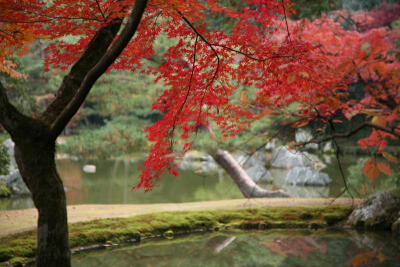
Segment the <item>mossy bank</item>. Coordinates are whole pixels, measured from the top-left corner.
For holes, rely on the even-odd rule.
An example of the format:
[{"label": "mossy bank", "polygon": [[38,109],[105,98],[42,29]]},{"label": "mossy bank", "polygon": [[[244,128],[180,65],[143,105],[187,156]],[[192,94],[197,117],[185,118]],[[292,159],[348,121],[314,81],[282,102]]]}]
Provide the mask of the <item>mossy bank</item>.
[{"label": "mossy bank", "polygon": [[[77,248],[97,244],[117,243],[131,241],[139,242],[143,238],[158,236],[164,236],[170,239],[173,235],[192,232],[233,228],[252,229],[291,228],[323,228],[339,224],[344,221],[354,208],[350,206],[330,205],[332,206],[296,207],[274,207],[234,210],[190,211],[178,212],[163,212],[136,216],[128,218],[122,218],[104,219],[70,224],[70,248]],[[0,266],[5,266],[9,264],[17,265],[35,256],[36,240],[36,231],[28,231],[21,233],[15,234],[0,238]]]}]

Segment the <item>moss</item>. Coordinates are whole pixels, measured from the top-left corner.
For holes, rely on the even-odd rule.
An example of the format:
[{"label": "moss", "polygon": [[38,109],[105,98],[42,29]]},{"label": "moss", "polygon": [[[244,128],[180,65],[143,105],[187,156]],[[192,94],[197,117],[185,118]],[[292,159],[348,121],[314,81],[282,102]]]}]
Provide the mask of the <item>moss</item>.
[{"label": "moss", "polygon": [[[224,228],[259,229],[282,228],[306,228],[315,229],[325,227],[345,219],[353,208],[346,206],[322,206],[320,207],[275,207],[252,209],[201,211],[167,212],[143,215],[127,218],[102,219],[93,221],[70,224],[69,228],[71,248],[91,245],[98,243],[106,244],[111,242],[138,241],[143,237],[148,237],[157,235],[172,236],[184,232]],[[0,263],[20,257],[25,258],[34,256],[36,245],[36,231],[31,231],[0,238]]]},{"label": "moss", "polygon": [[27,259],[28,258],[22,257],[14,257],[14,258],[10,260],[10,265],[13,266],[17,267],[22,266],[23,266]]},{"label": "moss", "polygon": [[174,235],[174,231],[170,230],[168,230],[164,232],[163,235],[165,238],[169,239],[173,239]]},{"label": "moss", "polygon": [[13,249],[11,248],[0,248],[0,262],[8,261],[8,260],[14,256],[14,254],[15,254]]},{"label": "moss", "polygon": [[3,184],[0,184],[0,198],[3,197],[8,197],[12,194],[11,193],[10,187],[9,189],[6,185]]}]

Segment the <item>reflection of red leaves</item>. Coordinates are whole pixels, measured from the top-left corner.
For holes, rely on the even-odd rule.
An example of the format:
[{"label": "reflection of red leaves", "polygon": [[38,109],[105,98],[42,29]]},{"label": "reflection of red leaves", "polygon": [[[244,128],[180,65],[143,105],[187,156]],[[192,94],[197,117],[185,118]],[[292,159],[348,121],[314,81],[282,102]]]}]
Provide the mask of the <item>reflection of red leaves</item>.
[{"label": "reflection of red leaves", "polygon": [[290,255],[292,256],[299,257],[303,259],[312,253],[317,250],[325,254],[327,251],[327,247],[325,243],[317,242],[317,238],[307,236],[305,237],[291,237],[283,239],[281,238],[276,238],[273,243],[269,244],[264,244],[271,252],[279,254],[285,256],[285,257]]},{"label": "reflection of red leaves", "polygon": [[380,262],[384,261],[384,255],[380,252],[366,252],[358,254],[357,255],[350,259],[346,261],[346,264],[351,265],[354,267],[362,266],[363,265],[368,262],[377,260]]}]

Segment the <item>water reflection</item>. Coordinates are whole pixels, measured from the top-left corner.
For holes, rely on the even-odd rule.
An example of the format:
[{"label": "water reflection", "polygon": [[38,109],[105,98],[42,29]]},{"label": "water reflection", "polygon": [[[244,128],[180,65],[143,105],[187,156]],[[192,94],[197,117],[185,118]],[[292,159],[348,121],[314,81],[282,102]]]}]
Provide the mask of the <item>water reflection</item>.
[{"label": "water reflection", "polygon": [[[163,175],[159,182],[160,186],[155,188],[152,192],[146,193],[142,190],[132,191],[131,189],[134,184],[138,182],[138,177],[140,173],[137,169],[140,164],[140,161],[124,160],[113,160],[97,162],[74,161],[66,159],[57,162],[57,168],[66,188],[67,204],[130,204],[153,203],[177,203],[186,202],[243,198],[238,188],[229,177],[219,175],[218,172],[206,173],[197,173],[190,171],[181,171],[179,177],[172,176],[167,174]],[[20,209],[33,207],[33,203],[28,197],[25,202],[18,199],[0,199],[0,209]],[[96,173],[86,173],[82,171],[83,166],[90,163],[96,165],[97,169]]]},{"label": "water reflection", "polygon": [[[164,174],[159,182],[159,186],[149,193],[144,193],[143,190],[131,191],[132,186],[138,182],[138,177],[140,173],[137,169],[141,162],[127,159],[102,161],[75,161],[67,159],[57,161],[57,167],[65,185],[68,204],[127,204],[183,202],[244,198],[232,180],[221,169],[210,172],[201,171],[181,170],[179,177]],[[344,190],[344,184],[336,161],[334,160],[322,171],[327,173],[332,180],[329,186],[297,186],[289,185],[284,181],[288,170],[284,169],[270,169],[273,179],[273,184],[259,184],[263,187],[274,190],[278,188],[282,188],[294,197],[337,197]],[[361,173],[362,165],[355,165],[354,160],[348,158],[342,160],[345,174],[352,184],[351,188],[361,188],[365,180]],[[17,198],[13,199],[0,199],[0,209],[21,209],[34,207],[30,198]],[[374,186],[375,190],[381,189],[385,186],[390,189],[395,183],[385,177],[378,177]],[[85,164],[93,164],[97,166],[97,173],[86,173],[81,170]]]},{"label": "water reflection", "polygon": [[[191,235],[173,240],[160,240],[144,242],[138,245],[113,249],[104,250],[73,256],[73,266],[95,266],[99,264],[103,266],[217,266],[280,266],[284,267],[297,266],[385,266],[400,266],[400,257],[399,242],[391,236],[385,233],[377,234],[362,234],[352,231],[347,232],[341,231],[317,231],[313,232],[301,230],[276,230],[265,232],[227,232],[198,235]],[[373,240],[373,247],[359,240]]]}]

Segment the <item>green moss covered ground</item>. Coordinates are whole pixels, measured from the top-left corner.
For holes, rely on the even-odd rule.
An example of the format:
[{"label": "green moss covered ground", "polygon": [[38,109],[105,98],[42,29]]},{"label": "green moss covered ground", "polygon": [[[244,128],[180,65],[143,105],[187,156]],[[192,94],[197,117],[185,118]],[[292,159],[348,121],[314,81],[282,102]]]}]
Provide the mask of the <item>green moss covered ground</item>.
[{"label": "green moss covered ground", "polygon": [[[273,207],[252,209],[230,210],[196,211],[174,212],[163,212],[136,216],[128,218],[122,218],[104,219],[70,224],[70,248],[75,248],[97,244],[117,243],[135,240],[139,242],[141,238],[163,235],[168,238],[176,234],[185,233],[201,230],[215,230],[227,228],[256,229],[287,228],[322,228],[335,225],[345,220],[352,210],[350,206],[330,205],[332,206],[300,207]],[[0,267],[8,262],[17,264],[35,256],[36,240],[36,231],[28,231],[0,238]]]}]

